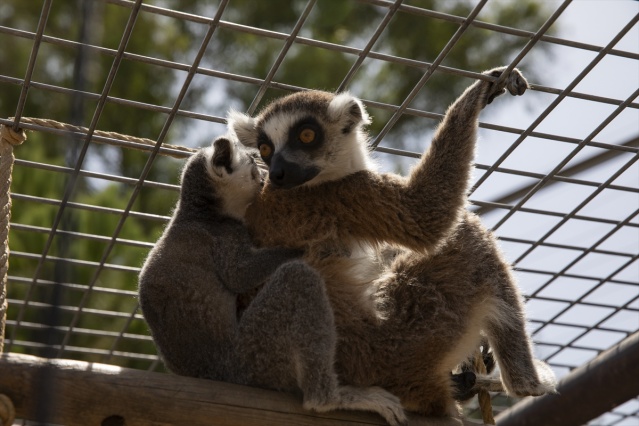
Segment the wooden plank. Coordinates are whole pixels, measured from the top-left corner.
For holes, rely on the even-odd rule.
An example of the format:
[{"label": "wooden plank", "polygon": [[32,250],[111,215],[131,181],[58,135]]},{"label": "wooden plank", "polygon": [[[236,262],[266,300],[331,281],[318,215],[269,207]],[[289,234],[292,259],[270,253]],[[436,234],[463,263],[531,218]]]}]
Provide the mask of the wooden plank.
[{"label": "wooden plank", "polygon": [[[36,407],[37,402],[47,401],[50,408],[46,422],[72,426],[100,425],[109,426],[165,425],[276,426],[334,426],[385,425],[384,419],[373,413],[338,411],[327,413],[316,413],[302,409],[301,397],[286,393],[219,382],[123,368],[109,365],[57,359],[47,360],[27,355],[9,353],[0,357],[0,392],[12,398],[18,418],[33,420],[42,415],[42,407]],[[471,424],[448,419],[429,419],[413,416],[410,425],[441,426]]]}]

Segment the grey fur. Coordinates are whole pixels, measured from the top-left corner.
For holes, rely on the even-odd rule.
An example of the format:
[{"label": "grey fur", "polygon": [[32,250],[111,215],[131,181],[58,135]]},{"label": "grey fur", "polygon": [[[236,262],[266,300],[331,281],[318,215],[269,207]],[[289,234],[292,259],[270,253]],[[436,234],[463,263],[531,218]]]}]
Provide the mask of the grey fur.
[{"label": "grey fur", "polygon": [[[269,184],[247,211],[247,222],[260,245],[298,247],[306,250],[305,259],[324,276],[338,331],[337,366],[340,378],[349,384],[382,386],[400,397],[405,408],[429,415],[456,414],[449,373],[479,346],[482,332],[486,334],[501,370],[502,384],[511,395],[522,396],[554,392],[554,376],[548,366],[533,359],[530,339],[526,332],[523,302],[510,267],[502,255],[494,238],[475,215],[465,210],[466,195],[474,151],[478,116],[481,110],[496,97],[507,90],[514,95],[522,95],[529,85],[519,71],[515,70],[497,86],[488,81],[478,81],[468,88],[449,109],[429,148],[407,179],[390,174],[378,175],[367,167],[365,147],[367,140],[361,128],[369,120],[359,100],[321,92],[298,93],[279,100],[254,119],[234,113],[229,117],[230,129],[248,146],[259,145],[261,132],[269,133],[270,142],[276,150],[271,156],[289,156],[290,137],[283,143],[277,137],[288,134],[282,129],[291,115],[292,122],[312,113],[323,124],[324,142],[312,155],[297,155],[298,167],[314,167],[321,170],[317,176],[289,189],[278,189]],[[364,258],[354,256],[369,244],[383,249],[383,254],[362,273]],[[500,77],[504,67],[485,72],[489,76]],[[387,249],[387,244],[404,246],[395,253]],[[353,112],[353,105],[361,105],[361,120]]]},{"label": "grey fur", "polygon": [[[334,319],[322,279],[316,271],[298,258],[302,251],[283,248],[254,248],[241,217],[246,206],[259,192],[261,178],[251,152],[225,138],[218,138],[211,147],[200,150],[189,159],[182,174],[180,198],[170,222],[146,260],[139,277],[139,295],[140,305],[157,347],[167,367],[176,374],[291,391],[302,390],[305,408],[321,411],[343,408],[377,411],[393,425],[405,424],[406,420],[398,398],[377,387],[356,388],[338,385],[334,364],[336,337]],[[241,311],[237,296],[261,287],[259,294]]]}]

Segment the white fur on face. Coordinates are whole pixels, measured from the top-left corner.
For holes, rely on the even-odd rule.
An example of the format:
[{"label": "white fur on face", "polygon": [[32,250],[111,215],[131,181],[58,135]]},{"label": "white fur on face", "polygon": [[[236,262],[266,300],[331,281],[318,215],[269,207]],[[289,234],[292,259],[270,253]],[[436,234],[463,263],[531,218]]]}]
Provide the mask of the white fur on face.
[{"label": "white fur on face", "polygon": [[330,144],[331,154],[328,162],[326,161],[325,166],[312,182],[317,184],[324,182],[338,180],[350,174],[365,170],[375,171],[377,166],[373,159],[369,156],[369,150],[367,142],[367,136],[358,129],[346,135],[341,134],[341,131],[335,132]]},{"label": "white fur on face", "polygon": [[248,152],[238,146],[232,145],[232,149],[231,166],[232,172],[229,174],[224,167],[214,167],[212,161],[213,151],[213,147],[207,147],[205,154],[207,158],[207,170],[213,181],[217,195],[222,199],[224,212],[237,219],[243,220],[247,206],[254,201],[261,188],[260,179],[255,177],[260,175],[257,172],[257,165],[252,161]]},{"label": "white fur on face", "polygon": [[264,123],[263,124],[262,129],[271,140],[275,148],[276,153],[284,148],[288,139],[289,131],[297,122],[303,118],[308,117],[309,114],[306,114],[302,112],[297,112],[299,113],[287,114],[281,113],[277,114]]}]

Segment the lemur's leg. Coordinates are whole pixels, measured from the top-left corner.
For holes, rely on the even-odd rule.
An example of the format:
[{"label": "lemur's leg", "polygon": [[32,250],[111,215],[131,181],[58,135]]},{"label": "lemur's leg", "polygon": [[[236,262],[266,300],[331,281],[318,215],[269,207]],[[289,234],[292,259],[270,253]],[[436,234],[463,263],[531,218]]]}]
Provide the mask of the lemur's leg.
[{"label": "lemur's leg", "polygon": [[294,261],[281,265],[251,303],[240,320],[236,346],[237,354],[243,354],[243,364],[251,384],[284,389],[297,385],[303,392],[303,403],[305,408],[321,412],[337,409],[351,409],[377,412],[392,425],[404,425],[407,420],[398,398],[381,388],[360,388],[340,386],[334,368],[336,334],[333,314],[322,279],[316,271],[302,261]]},{"label": "lemur's leg", "polygon": [[531,342],[526,331],[524,308],[523,303],[519,294],[510,268],[500,256],[496,254],[496,263],[493,274],[488,278],[495,285],[497,310],[495,315],[489,318],[485,330],[501,372],[502,383],[510,395],[521,397],[530,395],[535,396],[555,392],[555,379],[554,374],[546,364],[533,358]]}]

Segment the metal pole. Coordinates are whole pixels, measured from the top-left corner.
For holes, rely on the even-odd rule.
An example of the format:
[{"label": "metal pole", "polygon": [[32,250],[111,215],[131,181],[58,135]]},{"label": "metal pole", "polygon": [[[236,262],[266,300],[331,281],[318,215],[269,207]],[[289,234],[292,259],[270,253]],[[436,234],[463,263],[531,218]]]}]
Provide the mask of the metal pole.
[{"label": "metal pole", "polygon": [[499,415],[496,419],[498,426],[559,426],[582,425],[628,400],[639,395],[639,332],[636,332],[614,347],[604,352],[589,363],[578,368],[560,382],[557,389],[559,394],[545,396],[537,398],[527,398]]}]

